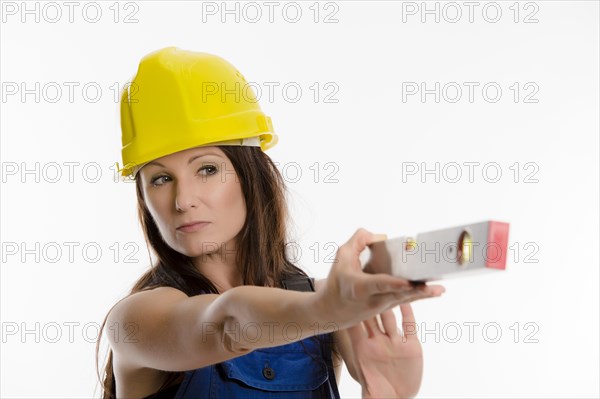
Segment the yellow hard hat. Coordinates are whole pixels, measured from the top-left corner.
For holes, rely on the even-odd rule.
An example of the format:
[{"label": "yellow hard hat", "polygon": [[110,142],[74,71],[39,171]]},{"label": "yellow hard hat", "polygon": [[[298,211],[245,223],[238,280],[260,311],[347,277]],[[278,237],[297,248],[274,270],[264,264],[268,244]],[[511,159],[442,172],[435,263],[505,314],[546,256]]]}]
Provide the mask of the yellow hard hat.
[{"label": "yellow hard hat", "polygon": [[123,168],[116,168],[124,176],[134,176],[144,164],[160,157],[194,147],[206,145],[244,145],[259,146],[264,151],[274,146],[279,140],[272,127],[271,118],[262,112],[253,89],[242,75],[232,64],[220,57],[208,53],[187,51],[174,47],[167,47],[149,54],[142,58],[137,73],[130,84],[122,90],[120,104],[122,139],[122,154]]}]

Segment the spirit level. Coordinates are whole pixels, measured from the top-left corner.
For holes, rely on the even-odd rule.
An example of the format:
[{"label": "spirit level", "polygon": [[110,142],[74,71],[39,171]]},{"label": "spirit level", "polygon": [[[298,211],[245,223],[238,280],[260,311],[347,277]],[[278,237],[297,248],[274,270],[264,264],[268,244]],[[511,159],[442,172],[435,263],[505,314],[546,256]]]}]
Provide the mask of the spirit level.
[{"label": "spirit level", "polygon": [[372,243],[366,250],[361,253],[360,259],[364,271],[368,273],[386,273],[415,282],[422,282],[438,280],[477,274],[485,272],[505,270],[506,266],[509,224],[496,221],[485,221],[477,223],[417,234],[416,238],[410,237],[400,237]]}]

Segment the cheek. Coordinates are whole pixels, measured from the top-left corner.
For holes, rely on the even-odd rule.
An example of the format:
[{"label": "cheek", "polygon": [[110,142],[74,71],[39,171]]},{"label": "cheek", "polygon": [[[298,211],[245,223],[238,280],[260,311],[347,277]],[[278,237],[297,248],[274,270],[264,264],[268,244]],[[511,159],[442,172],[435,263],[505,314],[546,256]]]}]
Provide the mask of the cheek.
[{"label": "cheek", "polygon": [[165,224],[165,217],[162,215],[165,215],[167,211],[165,201],[155,197],[145,197],[149,199],[146,202],[146,206],[156,224],[159,229]]},{"label": "cheek", "polygon": [[242,191],[241,186],[239,182],[232,181],[230,182],[228,181],[224,186],[222,201],[221,202],[224,206],[223,208],[225,212],[229,212],[233,216],[238,217],[245,216],[246,210],[245,202]]}]

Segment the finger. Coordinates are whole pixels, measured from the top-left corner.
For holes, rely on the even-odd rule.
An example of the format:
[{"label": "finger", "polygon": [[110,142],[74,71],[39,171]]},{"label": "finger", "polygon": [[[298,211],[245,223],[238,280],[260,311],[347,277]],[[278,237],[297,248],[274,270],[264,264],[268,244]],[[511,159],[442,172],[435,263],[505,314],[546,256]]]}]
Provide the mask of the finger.
[{"label": "finger", "polygon": [[383,241],[387,240],[387,234],[381,233],[377,234],[373,234],[370,241],[368,242],[368,246],[369,245],[376,242]]},{"label": "finger", "polygon": [[367,295],[371,295],[406,291],[413,290],[408,280],[395,277],[382,273],[371,275],[365,273],[358,276],[358,283],[363,285]]},{"label": "finger", "polygon": [[379,326],[376,316],[375,317],[364,320],[363,322],[365,326],[367,333],[367,338],[371,338],[377,335],[381,335],[384,333],[383,332]]},{"label": "finger", "polygon": [[435,297],[435,296],[427,292],[407,292],[398,302],[397,304],[400,305],[400,304],[413,302],[419,300],[431,298]]},{"label": "finger", "polygon": [[364,329],[363,324],[364,323],[360,322],[346,329],[348,333],[349,338],[354,342],[359,342],[368,335]]},{"label": "finger", "polygon": [[416,327],[416,323],[413,311],[410,303],[403,303],[405,304],[400,304],[400,308],[402,316],[402,328],[403,336],[408,339],[416,339],[416,334],[417,330]]},{"label": "finger", "polygon": [[414,300],[418,298],[424,298],[432,296],[429,292],[421,290],[416,288],[410,287],[404,287],[401,289],[397,289],[393,291],[384,294],[391,294],[395,299],[395,303],[394,307],[399,305],[400,303],[407,302]]},{"label": "finger", "polygon": [[402,316],[402,321],[403,325],[406,322],[410,323],[414,323],[415,321],[414,313],[413,312],[412,307],[409,303],[399,304]]},{"label": "finger", "polygon": [[383,234],[375,234],[363,228],[359,228],[352,236],[347,243],[348,245],[357,256],[370,244],[377,241],[387,240],[387,235]]},{"label": "finger", "polygon": [[380,315],[384,329],[385,334],[391,338],[398,335],[398,327],[394,313],[391,309],[383,312]]},{"label": "finger", "polygon": [[427,285],[428,289],[427,291],[431,293],[434,296],[440,296],[446,291],[444,286],[440,285]]},{"label": "finger", "polygon": [[[394,307],[400,304],[405,303],[411,302],[416,300],[428,298],[433,297],[433,295],[427,291],[422,290],[408,287],[410,288],[405,288],[386,293],[372,295],[372,299],[374,303],[381,305],[388,303]],[[386,306],[386,309],[388,309],[392,306]]]},{"label": "finger", "polygon": [[410,282],[410,286],[414,288],[416,291],[428,294],[431,296],[441,296],[445,291],[445,287],[444,287],[440,285],[428,285],[424,283],[418,284],[413,283],[415,282]]}]

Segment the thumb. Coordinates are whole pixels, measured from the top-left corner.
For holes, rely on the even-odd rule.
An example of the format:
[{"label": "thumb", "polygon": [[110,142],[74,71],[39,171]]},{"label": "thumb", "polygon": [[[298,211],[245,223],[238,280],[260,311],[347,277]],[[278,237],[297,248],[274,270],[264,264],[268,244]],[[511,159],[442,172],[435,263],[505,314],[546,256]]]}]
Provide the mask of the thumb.
[{"label": "thumb", "polygon": [[369,244],[380,241],[383,241],[387,239],[387,234],[375,234],[363,228],[359,228],[348,241],[347,244],[352,250],[356,255],[361,255],[360,254]]}]

